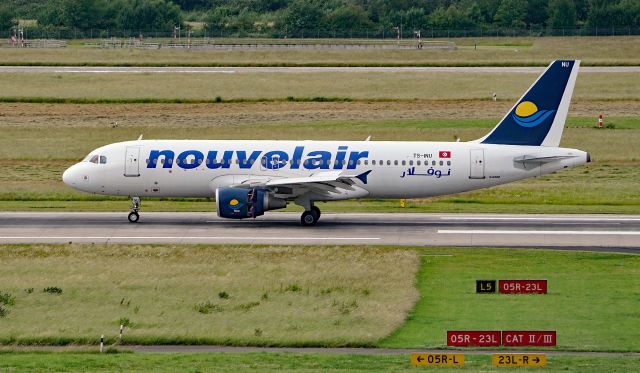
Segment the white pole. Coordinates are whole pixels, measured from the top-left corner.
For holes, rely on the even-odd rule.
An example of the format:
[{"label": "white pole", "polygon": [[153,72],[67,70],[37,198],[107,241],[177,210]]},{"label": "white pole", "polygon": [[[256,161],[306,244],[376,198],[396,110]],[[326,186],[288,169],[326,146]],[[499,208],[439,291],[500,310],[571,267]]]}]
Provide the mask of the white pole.
[{"label": "white pole", "polygon": [[100,342],[100,353],[104,352],[103,351],[104,343],[104,335],[101,335]]},{"label": "white pole", "polygon": [[121,323],[120,328],[119,337],[120,341],[122,339],[123,331],[123,326]]}]

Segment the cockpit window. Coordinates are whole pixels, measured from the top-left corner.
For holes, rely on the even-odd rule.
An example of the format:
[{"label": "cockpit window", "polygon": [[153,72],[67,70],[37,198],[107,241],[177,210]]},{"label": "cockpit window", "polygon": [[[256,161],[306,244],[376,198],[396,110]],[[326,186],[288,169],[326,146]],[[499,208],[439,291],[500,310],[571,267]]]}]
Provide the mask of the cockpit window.
[{"label": "cockpit window", "polygon": [[100,156],[100,164],[106,164],[107,162],[107,157],[105,156]]},{"label": "cockpit window", "polygon": [[95,156],[92,156],[90,160],[89,161],[89,162],[97,164],[99,160],[99,156],[97,155],[93,155]]}]

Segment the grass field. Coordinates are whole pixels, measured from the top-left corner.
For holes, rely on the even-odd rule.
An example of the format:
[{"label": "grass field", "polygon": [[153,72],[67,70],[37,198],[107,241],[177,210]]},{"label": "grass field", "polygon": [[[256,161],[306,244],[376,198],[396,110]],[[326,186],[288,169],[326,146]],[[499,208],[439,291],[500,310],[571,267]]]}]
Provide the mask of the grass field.
[{"label": "grass field", "polygon": [[[115,341],[121,323],[126,326],[123,343],[161,344],[306,345],[328,346],[371,345],[401,325],[407,312],[417,300],[418,294],[413,285],[419,262],[415,251],[377,248],[317,247],[308,248],[280,247],[249,248],[245,247],[82,245],[64,246],[15,246],[1,245],[0,250],[0,294],[9,293],[14,304],[0,304],[7,314],[0,318],[0,344],[95,344],[102,333],[110,344]],[[46,292],[46,288],[59,288],[62,293]]]},{"label": "grass field", "polygon": [[[439,348],[446,345],[446,330],[475,329],[558,330],[558,349],[596,351],[640,351],[640,331],[635,327],[639,308],[639,256],[620,254],[511,249],[395,248],[354,247],[242,247],[110,245],[1,245],[0,250],[0,294],[9,294],[12,301],[2,304],[6,314],[0,320],[0,343],[5,344],[96,344],[101,333],[109,344],[115,341],[120,323],[126,323],[123,344],[178,343],[210,343],[240,345],[364,346]],[[479,279],[541,278],[549,280],[549,295],[475,295],[475,280]],[[61,292],[44,290],[58,287]]]},{"label": "grass field", "polygon": [[583,59],[585,65],[640,65],[640,36],[619,37],[556,37],[534,38],[470,38],[450,39],[459,46],[457,50],[330,50],[325,49],[307,50],[227,50],[211,51],[162,49],[158,50],[100,49],[86,48],[76,45],[63,49],[0,49],[0,65],[138,65],[161,66],[169,65],[180,66],[331,66],[423,66],[516,65],[546,65],[552,60],[559,58]]},{"label": "grass field", "polygon": [[[450,141],[457,137],[468,140],[480,137],[494,125],[497,119],[441,119],[455,115],[458,102],[426,102],[414,111],[409,103],[314,103],[268,104],[224,104],[217,112],[214,105],[188,105],[182,108],[176,105],[100,105],[61,105],[9,104],[0,105],[3,135],[0,139],[0,166],[4,170],[0,178],[0,210],[71,210],[126,211],[128,204],[127,200],[92,195],[78,192],[64,185],[60,176],[65,169],[93,149],[107,143],[132,139],[143,133],[146,138],[232,138],[319,139],[362,139],[370,135],[376,140],[396,140],[417,139]],[[346,201],[323,204],[323,211],[458,212],[599,213],[639,213],[640,197],[636,191],[640,178],[640,148],[636,146],[640,136],[640,122],[634,117],[606,117],[605,123],[614,125],[615,129],[593,129],[594,118],[580,117],[569,118],[562,145],[588,150],[594,162],[588,165],[538,178],[459,195],[409,201],[407,208],[401,209],[395,200]],[[212,201],[178,200],[163,201],[144,200],[144,211],[213,211],[214,205]],[[634,108],[634,103],[610,105],[609,112],[625,113]],[[392,119],[396,116],[417,117],[429,112],[437,118],[427,120],[409,119]],[[578,104],[577,113],[589,112],[589,104]],[[114,117],[120,121],[118,128],[110,128]],[[242,115],[232,109],[234,105],[240,105]],[[174,125],[179,125],[182,131],[175,131]],[[506,105],[499,102],[497,111]],[[191,112],[196,119],[189,121]],[[153,110],[149,117],[143,114]],[[329,120],[336,117],[348,119]]]},{"label": "grass field", "polygon": [[[357,100],[490,100],[492,93],[496,92],[500,99],[515,100],[534,82],[538,74],[518,73],[484,73],[402,72],[381,73],[377,72],[308,72],[304,73],[252,73],[218,74],[141,73],[129,74],[81,74],[24,73],[2,74],[3,89],[0,93],[0,100],[17,101],[77,100],[83,102],[90,102],[103,100],[121,103],[141,101],[215,101],[217,96],[222,100],[251,100],[324,97]],[[637,100],[640,96],[640,73],[583,73],[578,80],[574,96],[576,100]]]},{"label": "grass field", "polygon": [[[0,353],[0,369],[12,372],[47,372],[51,371],[82,372],[142,371],[165,372],[185,371],[190,372],[215,371],[226,372],[280,372],[284,371],[323,372],[327,371],[346,372],[378,372],[382,371],[405,372],[422,371],[429,368],[418,368],[411,366],[409,355],[346,355],[279,353],[243,353],[189,354],[124,354],[52,353],[18,353],[4,354]],[[598,373],[603,372],[630,372],[635,370],[640,363],[640,358],[630,356],[613,358],[609,357],[584,357],[550,356],[544,371],[549,372],[573,371]],[[465,366],[458,368],[438,368],[439,371],[492,372],[510,372],[521,371],[526,368],[513,368],[493,367],[489,356],[466,355]]]},{"label": "grass field", "polygon": [[[556,330],[558,336],[557,347],[564,350],[593,350],[640,351],[640,330],[636,326],[640,311],[640,257],[608,253],[560,252],[535,250],[503,250],[436,249],[420,252],[423,256],[418,281],[421,298],[403,326],[390,337],[381,342],[382,347],[446,347],[446,330]],[[548,279],[549,295],[475,294],[476,279]],[[439,253],[436,257],[427,254]]]}]

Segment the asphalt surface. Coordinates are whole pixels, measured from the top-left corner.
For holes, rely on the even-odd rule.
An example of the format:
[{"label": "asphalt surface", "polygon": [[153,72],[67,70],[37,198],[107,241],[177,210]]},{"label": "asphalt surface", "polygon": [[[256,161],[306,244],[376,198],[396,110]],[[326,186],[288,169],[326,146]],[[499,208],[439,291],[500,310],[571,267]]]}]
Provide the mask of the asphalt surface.
[{"label": "asphalt surface", "polygon": [[415,246],[458,246],[473,247],[484,246],[550,248],[619,252],[640,254],[640,215],[540,215],[387,213],[365,214],[323,214],[316,227],[301,227],[299,213],[268,213],[260,218],[239,221],[218,218],[215,213],[153,213],[142,210],[139,223],[129,223],[127,219],[128,210],[118,213],[84,212],[80,213],[54,212],[0,212],[0,243],[119,243],[258,244],[323,244],[342,245],[349,244]]},{"label": "asphalt surface", "polygon": [[[101,67],[79,66],[0,66],[0,73],[148,73],[191,73],[204,74],[227,73],[300,73],[327,72],[349,72],[353,73],[362,72],[437,72],[464,73],[541,73],[546,67]],[[640,66],[611,66],[607,67],[580,67],[580,73],[609,73],[640,72]]]}]

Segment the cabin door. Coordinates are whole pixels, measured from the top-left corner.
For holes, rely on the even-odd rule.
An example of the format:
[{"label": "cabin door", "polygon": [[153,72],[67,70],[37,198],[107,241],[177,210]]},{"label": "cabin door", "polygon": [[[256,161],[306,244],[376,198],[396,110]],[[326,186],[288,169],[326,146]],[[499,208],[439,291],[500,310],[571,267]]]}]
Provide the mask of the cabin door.
[{"label": "cabin door", "polygon": [[125,169],[124,176],[131,177],[136,177],[140,176],[139,167],[139,163],[140,147],[126,147],[125,164]]},{"label": "cabin door", "polygon": [[484,149],[470,149],[470,172],[469,179],[484,179],[485,177]]}]

